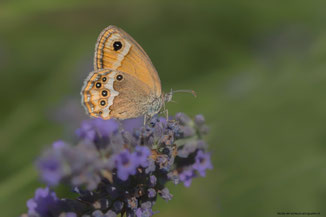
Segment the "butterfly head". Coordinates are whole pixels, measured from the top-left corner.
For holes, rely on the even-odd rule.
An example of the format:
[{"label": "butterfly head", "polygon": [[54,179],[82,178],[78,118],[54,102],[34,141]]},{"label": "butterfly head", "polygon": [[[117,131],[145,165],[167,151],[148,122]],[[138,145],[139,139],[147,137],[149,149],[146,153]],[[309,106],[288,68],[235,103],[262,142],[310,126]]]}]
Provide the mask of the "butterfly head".
[{"label": "butterfly head", "polygon": [[172,101],[173,93],[172,88],[171,91],[167,93],[164,93],[163,96],[163,100],[161,100],[165,103],[169,103],[168,102]]}]

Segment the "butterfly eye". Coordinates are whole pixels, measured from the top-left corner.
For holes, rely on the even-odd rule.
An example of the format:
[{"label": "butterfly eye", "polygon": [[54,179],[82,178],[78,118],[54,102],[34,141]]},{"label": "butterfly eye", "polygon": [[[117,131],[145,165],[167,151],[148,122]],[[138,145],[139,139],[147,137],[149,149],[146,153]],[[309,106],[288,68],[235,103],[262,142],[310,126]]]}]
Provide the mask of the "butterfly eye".
[{"label": "butterfly eye", "polygon": [[102,100],[100,103],[101,106],[104,106],[106,104],[105,100]]},{"label": "butterfly eye", "polygon": [[115,78],[119,81],[121,81],[123,78],[123,76],[121,75],[119,75]]},{"label": "butterfly eye", "polygon": [[122,43],[120,41],[116,41],[113,43],[113,47],[115,51],[117,51],[121,49],[122,47]]},{"label": "butterfly eye", "polygon": [[103,77],[102,80],[104,82],[106,82],[107,78],[105,77]]},{"label": "butterfly eye", "polygon": [[96,83],[96,88],[100,88],[101,87],[101,83],[97,82],[99,83]]}]

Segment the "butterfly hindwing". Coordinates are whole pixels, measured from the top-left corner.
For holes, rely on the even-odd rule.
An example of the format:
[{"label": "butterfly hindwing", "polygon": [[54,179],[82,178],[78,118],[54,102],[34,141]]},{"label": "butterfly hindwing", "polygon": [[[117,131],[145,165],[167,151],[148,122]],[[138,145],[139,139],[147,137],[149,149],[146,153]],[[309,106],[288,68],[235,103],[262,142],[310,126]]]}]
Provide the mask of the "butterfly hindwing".
[{"label": "butterfly hindwing", "polygon": [[[137,78],[129,74],[115,70],[105,69],[92,72],[88,77],[85,82],[81,93],[82,97],[82,103],[90,116],[106,119],[114,118],[119,119],[133,118],[146,114],[151,107],[154,100],[155,96],[151,94],[151,91],[148,85],[142,82]],[[160,101],[158,101],[156,107],[160,108]]]},{"label": "butterfly hindwing", "polygon": [[82,98],[82,103],[86,109],[86,110],[90,116],[97,117],[101,116],[105,119],[109,119],[109,107],[113,102],[112,98],[118,94],[112,87],[112,84],[109,83],[110,77],[111,79],[113,75],[112,70],[103,70],[99,71],[95,71],[90,74],[85,81],[81,92]]}]

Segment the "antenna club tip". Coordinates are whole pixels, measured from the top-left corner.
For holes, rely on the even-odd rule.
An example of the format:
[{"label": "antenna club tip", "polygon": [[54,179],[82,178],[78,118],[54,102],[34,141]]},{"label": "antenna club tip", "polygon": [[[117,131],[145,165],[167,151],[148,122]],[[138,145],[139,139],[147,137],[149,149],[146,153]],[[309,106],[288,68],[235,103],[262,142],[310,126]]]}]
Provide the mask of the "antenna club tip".
[{"label": "antenna club tip", "polygon": [[194,97],[197,97],[197,95],[195,91],[193,90],[191,91]]}]

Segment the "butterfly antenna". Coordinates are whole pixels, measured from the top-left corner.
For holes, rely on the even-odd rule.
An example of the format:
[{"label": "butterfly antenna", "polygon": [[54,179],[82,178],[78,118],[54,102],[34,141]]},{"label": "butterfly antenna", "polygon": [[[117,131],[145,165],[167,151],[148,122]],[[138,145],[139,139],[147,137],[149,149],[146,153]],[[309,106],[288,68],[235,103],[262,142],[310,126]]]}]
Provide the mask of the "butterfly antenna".
[{"label": "butterfly antenna", "polygon": [[197,96],[194,90],[177,90],[173,91],[171,88],[171,91],[168,93],[164,95],[164,101],[166,102],[170,102],[172,101],[172,97],[174,93],[181,93],[179,92],[185,93],[189,93],[193,95],[194,97],[198,97]]},{"label": "butterfly antenna", "polygon": [[193,95],[195,97],[197,97],[197,95],[195,91],[193,90],[174,90],[176,91],[172,91],[172,93],[179,93],[177,92],[189,93]]}]

